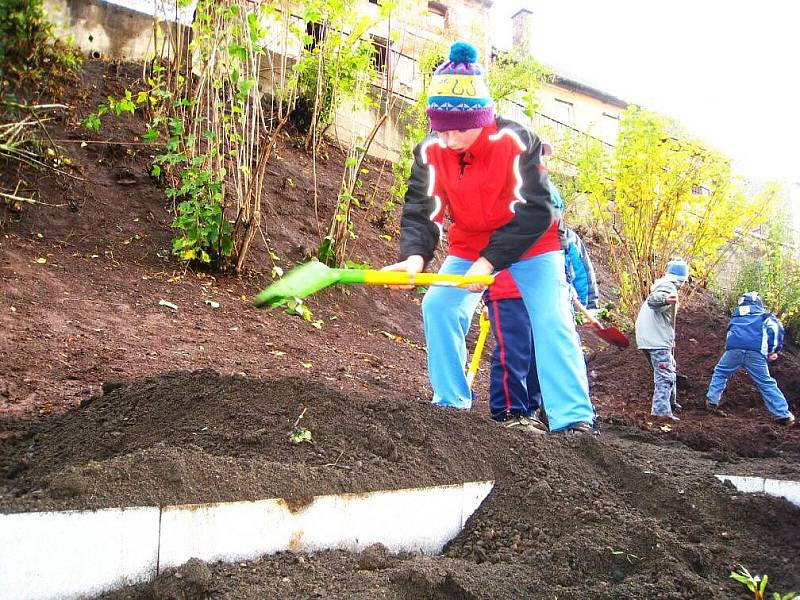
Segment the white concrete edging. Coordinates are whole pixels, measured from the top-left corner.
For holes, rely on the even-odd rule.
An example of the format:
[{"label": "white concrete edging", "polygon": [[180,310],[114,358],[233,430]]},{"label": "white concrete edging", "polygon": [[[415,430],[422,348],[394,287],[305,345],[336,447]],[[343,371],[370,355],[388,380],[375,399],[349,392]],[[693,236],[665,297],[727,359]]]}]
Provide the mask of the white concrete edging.
[{"label": "white concrete edging", "polygon": [[0,599],[27,599],[72,598],[97,594],[126,585],[150,580],[157,575],[160,510],[156,507],[76,511],[12,514],[0,515]]},{"label": "white concrete edging", "polygon": [[208,561],[232,561],[255,558],[283,550],[306,552],[335,548],[358,551],[380,541],[392,552],[413,551],[436,554],[463,529],[465,523],[493,488],[493,481],[434,487],[312,497],[301,503],[281,499],[207,504],[80,511],[30,513],[0,515],[0,600],[62,600],[97,594],[129,584],[152,580],[161,569],[178,566],[193,556]]},{"label": "white concrete edging", "polygon": [[800,481],[770,479],[758,477],[737,476],[727,475],[715,475],[719,480],[731,482],[739,491],[747,493],[764,493],[773,496],[783,498],[795,505],[800,507]]}]

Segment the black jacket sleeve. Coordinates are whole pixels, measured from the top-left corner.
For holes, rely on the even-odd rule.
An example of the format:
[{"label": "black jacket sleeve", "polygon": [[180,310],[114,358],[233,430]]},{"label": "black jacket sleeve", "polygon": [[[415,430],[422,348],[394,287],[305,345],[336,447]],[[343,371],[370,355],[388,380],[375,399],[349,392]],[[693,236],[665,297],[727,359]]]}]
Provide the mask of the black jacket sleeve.
[{"label": "black jacket sleeve", "polygon": [[519,173],[522,179],[520,195],[525,201],[515,204],[515,214],[511,221],[493,233],[487,245],[481,253],[498,271],[515,262],[533,246],[551,226],[557,215],[557,210],[551,200],[546,170],[540,168],[541,141],[532,131],[512,121],[498,119],[498,128],[509,127],[519,136],[525,147],[519,159]]},{"label": "black jacket sleeve", "polygon": [[437,207],[435,198],[429,194],[430,178],[429,167],[422,162],[420,143],[414,150],[414,161],[408,183],[408,188],[405,195],[400,227],[400,261],[404,260],[413,255],[421,255],[427,264],[433,257],[440,235],[440,227],[432,220],[433,214]]}]

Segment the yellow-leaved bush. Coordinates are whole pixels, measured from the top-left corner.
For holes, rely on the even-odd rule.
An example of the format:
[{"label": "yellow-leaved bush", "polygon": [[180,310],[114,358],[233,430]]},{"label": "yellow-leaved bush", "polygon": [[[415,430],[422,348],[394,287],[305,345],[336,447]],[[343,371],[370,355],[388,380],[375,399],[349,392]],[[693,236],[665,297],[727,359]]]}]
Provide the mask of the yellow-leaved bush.
[{"label": "yellow-leaved bush", "polygon": [[725,257],[729,241],[752,229],[767,218],[770,201],[779,191],[770,185],[754,196],[746,194],[744,186],[732,177],[729,159],[681,131],[676,123],[658,114],[632,106],[622,116],[617,146],[613,148],[587,138],[581,151],[573,154],[576,188],[587,202],[618,284],[622,311],[632,317],[648,294],[653,281],[664,274],[667,262],[674,257],[681,257],[689,262],[693,277],[705,282]]}]

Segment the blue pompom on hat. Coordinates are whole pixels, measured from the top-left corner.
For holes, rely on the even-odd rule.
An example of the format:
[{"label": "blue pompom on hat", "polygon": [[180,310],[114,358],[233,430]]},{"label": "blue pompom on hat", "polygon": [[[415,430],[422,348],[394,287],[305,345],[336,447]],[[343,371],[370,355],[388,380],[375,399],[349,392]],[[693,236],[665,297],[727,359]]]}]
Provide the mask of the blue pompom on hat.
[{"label": "blue pompom on hat", "polygon": [[667,277],[675,281],[684,282],[688,280],[689,276],[689,270],[688,265],[682,258],[674,258],[668,262],[666,272]]},{"label": "blue pompom on hat", "polygon": [[431,128],[435,131],[464,130],[485,127],[494,122],[494,105],[485,81],[484,70],[477,62],[478,52],[474,45],[464,41],[456,41],[450,48],[449,60],[438,66],[432,77],[429,90],[427,114],[430,120]]}]

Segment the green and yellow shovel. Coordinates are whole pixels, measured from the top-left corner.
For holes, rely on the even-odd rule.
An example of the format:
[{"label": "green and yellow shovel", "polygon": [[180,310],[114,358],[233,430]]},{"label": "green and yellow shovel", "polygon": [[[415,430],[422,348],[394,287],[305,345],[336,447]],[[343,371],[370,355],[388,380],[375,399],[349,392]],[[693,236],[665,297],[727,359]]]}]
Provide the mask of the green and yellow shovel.
[{"label": "green and yellow shovel", "polygon": [[258,294],[253,300],[254,306],[273,308],[281,305],[293,298],[303,298],[331,285],[339,283],[378,285],[431,285],[463,287],[473,283],[491,285],[494,280],[494,275],[467,276],[431,273],[419,273],[412,275],[405,272],[331,268],[318,261],[311,261],[297,267]]}]

